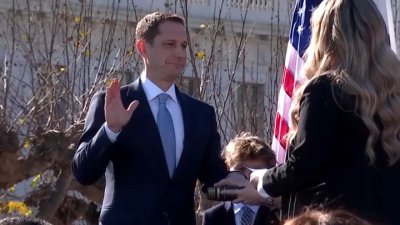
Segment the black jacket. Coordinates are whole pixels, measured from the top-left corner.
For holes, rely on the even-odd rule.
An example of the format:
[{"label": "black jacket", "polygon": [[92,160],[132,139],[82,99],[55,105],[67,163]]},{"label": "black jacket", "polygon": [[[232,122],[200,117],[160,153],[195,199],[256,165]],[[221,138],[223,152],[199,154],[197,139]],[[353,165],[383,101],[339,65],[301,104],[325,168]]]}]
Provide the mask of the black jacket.
[{"label": "black jacket", "polygon": [[[344,208],[360,214],[365,217],[382,221],[386,224],[400,224],[400,162],[392,166],[387,166],[387,160],[380,143],[375,147],[376,157],[376,163],[371,166],[365,152],[366,143],[370,132],[357,114],[354,97],[342,93],[340,86],[331,75],[323,75],[308,83],[300,102],[299,127],[293,144],[293,148],[286,163],[269,171],[263,178],[263,186],[267,193],[273,196],[287,195],[303,192],[307,193],[305,200],[320,208]],[[324,185],[316,191],[304,191],[307,189],[320,184]],[[312,194],[318,193],[318,197]]]}]

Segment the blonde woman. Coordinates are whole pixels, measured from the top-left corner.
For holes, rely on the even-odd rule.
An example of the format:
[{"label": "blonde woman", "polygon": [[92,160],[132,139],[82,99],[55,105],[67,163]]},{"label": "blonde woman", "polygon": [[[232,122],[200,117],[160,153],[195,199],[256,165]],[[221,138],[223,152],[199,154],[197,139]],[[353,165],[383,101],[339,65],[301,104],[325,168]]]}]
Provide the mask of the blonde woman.
[{"label": "blonde woman", "polygon": [[[252,175],[252,183],[258,184],[260,194],[269,197],[295,195],[315,186],[324,184],[323,192],[308,192],[307,200],[323,208],[344,208],[373,220],[382,221],[386,224],[400,224],[400,94],[400,61],[389,47],[384,21],[372,0],[324,0],[314,12],[311,21],[312,36],[306,54],[306,61],[304,67],[304,73],[310,81],[297,93],[298,103],[294,107],[292,115],[293,128],[290,143],[293,147],[286,163],[278,167]],[[246,188],[232,193],[238,195],[237,202],[254,203],[254,187],[246,183]],[[224,180],[215,185],[232,184],[230,180]]]}]

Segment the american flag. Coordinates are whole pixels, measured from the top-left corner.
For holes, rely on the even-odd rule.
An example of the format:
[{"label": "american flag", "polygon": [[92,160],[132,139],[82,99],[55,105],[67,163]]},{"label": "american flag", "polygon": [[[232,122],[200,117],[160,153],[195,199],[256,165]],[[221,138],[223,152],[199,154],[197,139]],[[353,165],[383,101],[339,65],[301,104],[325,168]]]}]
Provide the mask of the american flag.
[{"label": "american flag", "polygon": [[[277,111],[275,120],[274,135],[272,142],[272,148],[276,153],[277,161],[279,165],[285,162],[287,144],[284,136],[288,133],[290,125],[290,114],[289,110],[294,92],[296,87],[303,83],[305,79],[300,73],[303,63],[303,55],[308,45],[311,33],[310,28],[310,20],[312,12],[321,2],[323,0],[297,0],[292,20],[288,46],[286,55],[284,71],[282,79],[282,85],[279,92]],[[390,0],[374,0],[386,21],[391,40],[392,50],[396,50],[395,43],[393,23],[387,21],[393,21],[391,5],[390,4]]]},{"label": "american flag", "polygon": [[297,0],[292,20],[288,46],[286,55],[284,71],[282,79],[282,85],[279,92],[277,111],[275,120],[274,135],[272,142],[272,148],[276,153],[277,160],[278,164],[282,164],[285,160],[286,150],[286,143],[285,136],[289,130],[289,119],[290,115],[289,110],[295,88],[305,80],[300,73],[303,63],[303,59],[302,59],[304,52],[307,48],[311,33],[310,28],[310,20],[313,9],[318,6],[321,0]]}]

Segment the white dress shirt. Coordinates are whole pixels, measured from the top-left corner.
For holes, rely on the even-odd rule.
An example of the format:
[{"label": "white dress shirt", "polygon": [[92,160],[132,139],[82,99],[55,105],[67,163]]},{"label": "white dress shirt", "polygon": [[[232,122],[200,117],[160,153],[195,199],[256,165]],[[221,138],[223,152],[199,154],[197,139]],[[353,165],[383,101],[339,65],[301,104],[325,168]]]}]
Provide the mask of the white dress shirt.
[{"label": "white dress shirt", "polygon": [[260,195],[265,198],[270,198],[270,197],[263,188],[263,177],[268,171],[268,169],[254,169],[256,170],[252,170],[250,177],[258,177],[257,190]]},{"label": "white dress shirt", "polygon": [[[182,111],[176,96],[175,86],[173,83],[171,86],[165,93],[170,96],[166,102],[166,106],[170,113],[173,121],[175,134],[176,144],[176,167],[183,151],[184,129],[184,124],[183,120]],[[147,72],[143,71],[140,77],[145,94],[155,121],[157,122],[157,116],[159,105],[157,96],[162,93],[164,93],[159,87],[146,77],[146,73]],[[119,133],[115,133],[108,127],[106,122],[105,127],[106,133],[111,142],[115,142],[116,139]],[[134,111],[132,116],[136,116]],[[139,107],[141,107],[139,101]]]},{"label": "white dress shirt", "polygon": [[[243,206],[245,206],[244,204],[240,203],[236,204],[235,202],[233,205],[234,208],[233,209],[235,217],[235,224],[237,225],[241,225],[241,221],[243,213],[243,209],[242,211]],[[253,213],[252,223],[250,224],[254,224],[255,218],[259,208],[259,205],[246,205],[248,207],[252,210],[254,214]]]}]

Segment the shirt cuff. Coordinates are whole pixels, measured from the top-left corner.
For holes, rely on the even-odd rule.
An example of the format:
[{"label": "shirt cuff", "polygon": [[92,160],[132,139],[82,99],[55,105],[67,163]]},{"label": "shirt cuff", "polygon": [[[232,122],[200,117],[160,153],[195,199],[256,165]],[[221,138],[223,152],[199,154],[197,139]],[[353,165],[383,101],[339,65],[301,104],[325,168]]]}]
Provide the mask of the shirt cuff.
[{"label": "shirt cuff", "polygon": [[261,169],[252,172],[251,176],[258,177],[257,190],[260,195],[265,198],[270,198],[271,196],[267,194],[265,190],[263,188],[263,176],[267,173],[268,169]]},{"label": "shirt cuff", "polygon": [[105,124],[104,128],[108,138],[109,138],[110,142],[113,143],[115,142],[117,138],[120,133],[121,132],[114,133],[116,132],[113,132],[108,126],[106,121]]}]

